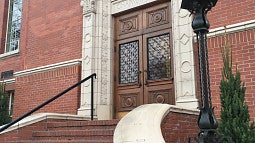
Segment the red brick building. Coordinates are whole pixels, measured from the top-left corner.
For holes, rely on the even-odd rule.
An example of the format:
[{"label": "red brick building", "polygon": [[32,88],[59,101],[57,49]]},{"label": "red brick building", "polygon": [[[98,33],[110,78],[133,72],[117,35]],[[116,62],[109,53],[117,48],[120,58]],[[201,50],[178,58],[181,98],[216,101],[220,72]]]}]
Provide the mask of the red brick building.
[{"label": "red brick building", "polygon": [[[97,80],[95,80],[95,116],[99,119],[111,119],[120,117],[139,105],[156,102],[161,103],[167,103],[183,107],[196,108],[198,104],[195,68],[193,42],[194,37],[191,27],[191,19],[188,12],[180,9],[180,2],[174,1],[166,1],[146,0],[138,1],[126,0],[122,1],[114,0],[110,1],[99,0],[0,0],[0,63],[1,81],[7,82],[7,89],[14,104],[9,108],[13,110],[12,117],[16,118],[77,82],[93,73],[97,73]],[[216,114],[219,115],[220,108],[219,89],[219,84],[221,77],[222,62],[220,48],[224,43],[223,36],[225,26],[233,52],[233,63],[238,65],[238,69],[241,73],[242,80],[247,88],[246,95],[246,101],[249,106],[251,120],[255,120],[255,15],[255,0],[236,1],[220,0],[213,9],[209,12],[208,17],[211,25],[208,37],[209,56],[212,98],[213,105],[216,106]],[[70,92],[37,112],[89,115],[90,105],[90,86],[88,82]],[[150,45],[149,40],[158,40],[153,38],[159,34],[168,40],[169,49],[165,50],[165,75],[161,74],[159,78],[153,74],[154,70],[159,68],[157,63],[150,65],[149,55],[145,54],[150,50],[140,49],[126,59],[138,58],[139,63],[123,59],[123,64],[121,52],[125,51],[125,47],[134,47],[136,40],[139,46]],[[129,74],[125,75],[128,70],[124,67],[126,62],[132,66],[137,66],[138,70],[131,69]],[[188,50],[184,48],[187,45]]]}]

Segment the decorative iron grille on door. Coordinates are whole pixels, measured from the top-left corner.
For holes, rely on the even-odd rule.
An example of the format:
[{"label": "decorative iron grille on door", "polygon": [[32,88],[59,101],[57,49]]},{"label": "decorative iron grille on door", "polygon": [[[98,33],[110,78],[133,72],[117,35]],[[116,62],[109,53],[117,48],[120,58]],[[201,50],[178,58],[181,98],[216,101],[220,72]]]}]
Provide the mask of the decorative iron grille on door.
[{"label": "decorative iron grille on door", "polygon": [[139,41],[130,41],[132,42],[124,43],[119,45],[119,61],[120,65],[119,72],[120,76],[119,83],[122,84],[132,83],[136,83],[138,82],[139,72],[139,56]]},{"label": "decorative iron grille on door", "polygon": [[169,33],[167,34],[160,35],[153,37],[151,37],[147,39],[148,57],[148,80],[156,80],[164,78],[170,78],[171,74],[170,65],[171,61],[170,60],[171,56],[170,58],[170,35]]}]

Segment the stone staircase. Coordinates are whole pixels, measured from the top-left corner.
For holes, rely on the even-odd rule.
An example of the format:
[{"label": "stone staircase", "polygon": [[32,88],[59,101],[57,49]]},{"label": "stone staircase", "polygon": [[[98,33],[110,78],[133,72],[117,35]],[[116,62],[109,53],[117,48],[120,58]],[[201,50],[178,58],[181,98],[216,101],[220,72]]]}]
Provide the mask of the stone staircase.
[{"label": "stone staircase", "polygon": [[[119,120],[99,120],[89,121],[83,118],[79,118],[75,116],[54,115],[48,114],[43,115],[29,120],[23,121],[23,123],[16,124],[7,131],[0,134],[0,143],[113,143],[113,141],[117,136],[117,138],[121,137],[121,140],[129,138],[128,141],[135,139],[135,141],[130,141],[134,143],[138,141],[134,138],[130,136],[132,135],[141,139],[147,135],[144,130],[150,130],[153,136],[157,133],[162,133],[163,139],[160,143],[188,143],[189,137],[196,137],[198,132],[197,123],[198,111],[196,110],[185,109],[171,105],[169,105],[167,111],[163,111],[166,113],[162,121],[158,120],[158,121],[154,118],[160,114],[152,114],[150,108],[148,111],[151,117],[145,119],[143,114],[140,119],[137,120],[133,118],[127,122],[128,127],[121,127]],[[149,128],[154,121],[158,122],[159,129],[160,130],[156,130]],[[136,130],[136,133],[132,132],[127,134],[127,129]],[[138,125],[142,127],[135,129],[132,125]],[[115,143],[123,143],[123,141],[115,140]],[[196,140],[191,140],[190,143],[196,143]],[[145,120],[150,124],[145,124]],[[145,137],[143,141],[148,141]],[[121,133],[116,129],[120,129]],[[115,138],[114,136],[114,130],[115,132]],[[146,114],[146,112],[141,112]],[[152,143],[157,142],[153,141]],[[118,123],[118,127],[116,127]]]},{"label": "stone staircase", "polygon": [[76,142],[97,143],[110,143],[114,142],[112,141],[114,130],[117,124],[118,120],[109,120],[107,121],[74,121],[58,122],[54,121],[50,122],[47,124],[47,128],[46,130],[38,131],[34,131],[32,136],[33,136],[32,140],[34,141],[41,142],[65,142],[72,143]]},{"label": "stone staircase", "polygon": [[46,120],[42,121],[29,126],[25,127],[0,135],[0,142],[3,143],[15,142],[20,143],[113,143],[113,138],[114,130],[119,120],[111,120],[89,121],[77,121],[69,120],[49,119]]}]

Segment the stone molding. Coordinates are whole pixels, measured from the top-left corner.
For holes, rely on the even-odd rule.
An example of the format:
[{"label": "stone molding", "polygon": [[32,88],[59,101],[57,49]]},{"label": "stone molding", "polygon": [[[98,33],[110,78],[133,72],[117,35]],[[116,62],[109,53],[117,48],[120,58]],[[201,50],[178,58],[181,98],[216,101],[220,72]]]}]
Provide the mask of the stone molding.
[{"label": "stone molding", "polygon": [[15,72],[14,75],[16,77],[23,76],[36,73],[48,71],[60,68],[65,67],[76,65],[80,65],[81,64],[81,60],[79,59],[74,59],[76,60],[72,60],[58,63],[54,64],[52,64],[44,66],[39,67],[26,70]]},{"label": "stone molding", "polygon": [[15,79],[14,78],[12,79],[8,79],[1,81],[0,82],[0,83],[11,84],[15,83]]},{"label": "stone molding", "polygon": [[19,54],[19,49],[12,51],[6,53],[0,54],[0,59],[3,59],[9,57],[14,56]]},{"label": "stone molding", "polygon": [[212,37],[216,37],[217,36],[222,35],[226,32],[227,33],[233,33],[241,31],[247,31],[245,30],[255,29],[255,20],[249,20],[251,21],[247,21],[243,22],[230,25],[229,25],[225,27],[220,27],[212,29],[209,30],[208,38]]},{"label": "stone molding", "polygon": [[130,9],[143,5],[153,2],[158,1],[156,0],[112,0],[112,6],[111,4],[112,9],[111,14],[116,14]]},{"label": "stone molding", "polygon": [[195,66],[193,50],[193,31],[191,27],[191,24],[192,20],[188,11],[186,10],[180,9],[181,1],[171,1],[172,11],[172,16],[173,28],[172,26],[173,32],[173,44],[174,66],[174,77],[176,101],[176,105],[195,109],[198,105],[198,101],[196,97],[196,87]]},{"label": "stone molding", "polygon": [[[82,0],[81,4],[83,7],[83,11],[85,11],[83,14],[83,33],[82,56],[82,76],[85,76],[89,74],[96,73],[98,78],[95,80],[94,93],[95,100],[94,104],[94,108],[95,116],[99,119],[112,119],[112,98],[113,94],[112,69],[113,57],[112,46],[112,39],[111,35],[112,31],[111,18],[111,0],[100,0],[94,1],[92,6],[83,5],[85,0]],[[78,110],[78,114],[88,116],[90,116],[90,91],[89,93],[91,87],[90,83],[84,83],[81,88],[81,105]],[[90,8],[90,7],[94,10],[86,10]],[[93,8],[93,5],[97,7]],[[90,1],[85,1],[86,2],[92,2]]]},{"label": "stone molding", "polygon": [[96,4],[95,0],[81,0],[80,4],[83,8],[83,14],[92,13],[90,12],[95,13],[96,11]]}]

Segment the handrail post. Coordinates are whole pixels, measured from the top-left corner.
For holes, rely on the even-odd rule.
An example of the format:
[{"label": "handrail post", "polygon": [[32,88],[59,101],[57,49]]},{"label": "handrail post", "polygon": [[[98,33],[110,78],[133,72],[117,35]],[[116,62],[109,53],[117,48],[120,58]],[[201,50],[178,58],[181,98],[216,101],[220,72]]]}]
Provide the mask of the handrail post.
[{"label": "handrail post", "polygon": [[92,75],[91,82],[91,120],[93,120],[93,115],[94,117],[93,113],[94,107],[94,90],[93,83],[94,79],[93,81],[93,77]]}]

